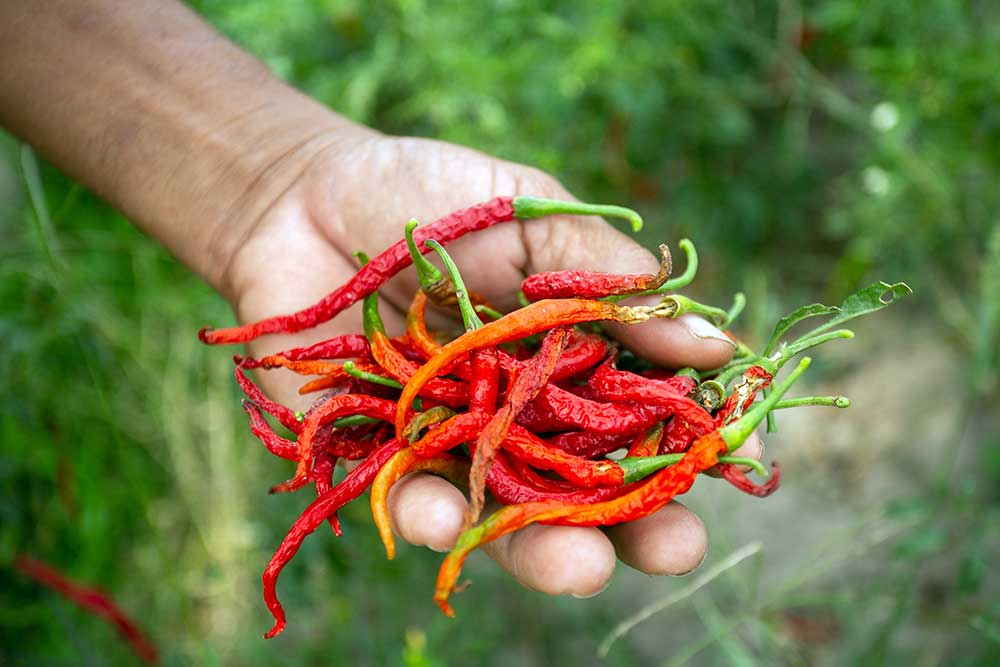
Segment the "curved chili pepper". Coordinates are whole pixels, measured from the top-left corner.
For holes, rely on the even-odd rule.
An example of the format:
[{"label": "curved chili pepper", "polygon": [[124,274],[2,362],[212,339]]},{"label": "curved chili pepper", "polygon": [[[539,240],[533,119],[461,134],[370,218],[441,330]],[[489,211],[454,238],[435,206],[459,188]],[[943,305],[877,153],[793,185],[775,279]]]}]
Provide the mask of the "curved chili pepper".
[{"label": "curved chili pepper", "polygon": [[608,344],[601,336],[590,334],[584,334],[574,331],[572,337],[565,350],[557,362],[550,379],[551,383],[559,382],[570,379],[592,368],[601,362],[608,355]]},{"label": "curved chili pepper", "polygon": [[288,440],[277,435],[264,418],[262,413],[258,406],[249,399],[243,399],[242,406],[249,418],[251,431],[264,445],[269,452],[278,457],[288,460],[297,460],[298,454],[298,448],[295,442]]},{"label": "curved chili pepper", "polygon": [[570,331],[569,327],[556,327],[546,335],[535,357],[524,363],[517,374],[512,377],[504,404],[483,428],[476,442],[469,479],[470,495],[469,510],[466,518],[467,526],[477,522],[484,503],[486,474],[493,461],[497,449],[506,436],[510,427],[520,411],[547,383],[557,360],[567,343]]},{"label": "curved chili pepper", "polygon": [[405,425],[405,410],[426,384],[455,360],[476,349],[492,346],[515,340],[559,326],[591,321],[612,320],[627,324],[642,322],[654,317],[670,316],[669,311],[662,311],[657,307],[624,307],[606,302],[579,299],[537,301],[474,330],[467,332],[444,346],[420,368],[407,383],[401,396],[395,424],[400,432]]},{"label": "curved chili pepper", "polygon": [[[317,455],[311,474],[316,491],[317,497],[321,497],[332,489],[332,479],[337,460],[337,457],[325,451]],[[342,530],[337,513],[335,511],[326,519],[336,537],[342,537]]]},{"label": "curved chili pepper", "polygon": [[604,501],[628,493],[635,485],[597,487],[567,491],[542,489],[530,483],[521,476],[502,450],[497,455],[487,475],[487,487],[495,498],[500,502],[507,505],[547,500],[576,503],[590,503]]},{"label": "curved chili pepper", "polygon": [[271,400],[244,374],[241,366],[237,364],[234,371],[237,382],[248,398],[264,411],[273,416],[284,426],[297,435],[302,429],[302,425],[296,417],[295,412],[290,409]]},{"label": "curved chili pepper", "polygon": [[807,368],[811,360],[805,357],[791,374],[763,401],[748,411],[737,421],[718,429],[712,430],[698,437],[677,463],[661,470],[629,492],[612,500],[587,504],[576,504],[550,500],[505,506],[479,525],[465,530],[440,567],[434,598],[446,615],[454,617],[454,611],[448,603],[448,598],[455,585],[465,559],[475,547],[533,523],[543,523],[579,526],[613,525],[647,516],[690,488],[698,473],[714,466],[720,456],[738,447],[763,420],[767,414]]},{"label": "curved chili pepper", "polygon": [[671,393],[682,396],[688,396],[697,385],[693,378],[686,376],[675,376],[664,379],[652,379],[633,373],[616,369],[609,363],[603,363],[595,370],[588,383],[602,399],[614,401],[645,401],[648,393]]},{"label": "curved chili pepper", "polygon": [[[686,404],[679,400],[673,405],[655,405],[643,403],[606,403],[589,400],[553,385],[547,385],[539,394],[535,402],[540,408],[549,410],[553,418],[566,427],[606,433],[631,434],[646,430],[656,422],[665,419],[682,406],[689,408]],[[707,416],[701,408],[692,402],[691,404]],[[673,395],[677,400],[685,397]]]},{"label": "curved chili pepper", "polygon": [[736,465],[719,463],[716,467],[724,479],[739,490],[750,495],[763,498],[769,496],[777,490],[780,484],[781,468],[775,460],[772,464],[772,471],[766,482],[762,484],[756,484]]},{"label": "curved chili pepper", "polygon": [[[313,305],[295,313],[273,317],[249,324],[225,329],[202,328],[198,337],[207,344],[237,343],[246,342],[269,333],[292,333],[313,327],[329,320],[354,303],[376,290],[390,278],[412,263],[405,238],[394,244],[363,267],[347,282]],[[424,240],[432,237],[444,244],[470,233],[514,218],[529,219],[561,213],[623,217],[631,222],[634,230],[642,227],[641,218],[633,211],[619,207],[583,204],[578,202],[560,202],[531,197],[498,197],[492,200],[454,212],[416,231],[413,237],[418,248]],[[425,244],[421,252],[429,251]]]},{"label": "curved chili pepper", "polygon": [[524,483],[538,491],[552,493],[565,493],[578,490],[578,487],[564,479],[544,477],[525,461],[516,457],[507,457],[508,464]]},{"label": "curved chili pepper", "polygon": [[313,455],[313,441],[321,428],[339,417],[358,414],[380,419],[390,419],[396,407],[394,401],[361,394],[344,394],[331,398],[310,412],[302,422],[298,440],[297,468],[293,477],[286,482],[272,488],[271,493],[292,491],[301,487],[307,479]]},{"label": "curved chili pepper", "polygon": [[664,432],[664,426],[662,422],[657,422],[647,431],[638,435],[628,450],[627,456],[631,457],[646,456],[654,456],[658,454],[660,445]]},{"label": "curved chili pepper", "polygon": [[305,509],[290,529],[267,565],[262,577],[264,600],[275,621],[273,627],[264,636],[267,640],[282,632],[286,624],[285,614],[276,594],[276,583],[282,569],[294,556],[307,536],[313,532],[326,518],[363,493],[371,483],[380,468],[403,446],[399,440],[392,439],[376,448],[370,456],[363,461],[329,492],[318,498]]},{"label": "curved chili pepper", "polygon": [[360,358],[366,358],[370,356],[370,351],[367,339],[361,334],[345,334],[313,344],[309,346],[294,348],[266,356],[259,359],[243,358],[240,363],[246,368],[253,368],[262,367],[267,368],[279,365],[275,360],[299,361],[325,359]]},{"label": "curved chili pepper", "polygon": [[113,626],[136,654],[144,661],[150,664],[155,664],[159,662],[157,649],[136,624],[121,608],[102,591],[96,588],[86,587],[72,581],[57,569],[32,556],[18,555],[14,561],[14,566],[20,573],[49,588],[72,602],[87,612],[99,617]]},{"label": "curved chili pepper", "polygon": [[526,277],[521,283],[521,291],[531,301],[556,298],[600,298],[615,295],[626,295],[659,288],[668,279],[672,269],[671,256],[668,246],[660,244],[659,248],[661,253],[660,270],[655,274],[615,274],[574,270],[537,273]]},{"label": "curved chili pepper", "polygon": [[455,613],[448,601],[467,555],[476,547],[534,523],[558,523],[562,525],[587,526],[609,525],[637,519],[651,514],[691,487],[698,473],[715,465],[718,455],[727,450],[727,444],[718,431],[713,431],[698,439],[676,464],[663,469],[628,493],[608,501],[586,504],[567,503],[560,500],[550,500],[504,506],[478,526],[465,530],[443,562],[439,571],[434,598],[445,614],[452,617]]},{"label": "curved chili pepper", "polygon": [[392,560],[395,555],[395,545],[388,508],[388,496],[391,489],[398,480],[409,473],[422,472],[429,472],[443,477],[455,484],[460,484],[469,477],[469,460],[442,453],[431,459],[421,458],[408,447],[399,451],[382,466],[371,485],[370,504],[373,519],[386,551],[387,559]]},{"label": "curved chili pepper", "polygon": [[632,439],[631,435],[616,433],[606,433],[591,431],[571,431],[554,435],[547,440],[550,446],[557,447],[571,454],[589,458],[600,457],[627,446]]}]

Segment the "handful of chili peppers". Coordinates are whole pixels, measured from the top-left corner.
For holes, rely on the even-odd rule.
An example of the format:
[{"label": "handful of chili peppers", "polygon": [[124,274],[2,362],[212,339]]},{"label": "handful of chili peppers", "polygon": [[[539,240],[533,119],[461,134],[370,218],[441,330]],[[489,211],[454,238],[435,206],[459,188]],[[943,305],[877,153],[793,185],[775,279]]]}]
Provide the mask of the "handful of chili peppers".
[{"label": "handful of chili peppers", "polygon": [[[246,342],[262,335],[303,331],[329,320],[357,301],[363,300],[364,334],[345,335],[257,359],[236,356],[235,377],[248,398],[243,403],[252,431],[272,454],[296,463],[294,475],[271,492],[292,492],[312,483],[318,496],[295,521],[263,573],[264,599],[276,622],[265,638],[280,634],[287,622],[276,592],[277,577],[308,536],[326,521],[339,537],[338,510],[370,488],[371,513],[390,559],[396,554],[386,501],[391,487],[406,474],[419,471],[440,475],[467,489],[470,500],[464,530],[439,569],[434,599],[447,615],[455,615],[449,603],[466,557],[477,547],[533,523],[602,527],[643,518],[687,491],[700,473],[713,469],[738,490],[763,498],[778,489],[780,469],[775,462],[770,473],[757,461],[730,455],[765,418],[773,428],[773,410],[808,405],[849,406],[844,396],[783,398],[811,361],[804,357],[781,381],[773,381],[783,366],[803,351],[830,340],[853,337],[852,331],[837,327],[846,320],[880,309],[911,290],[904,284],[876,283],[849,296],[839,307],[808,305],[781,319],[765,349],[758,354],[736,339],[737,353],[726,366],[709,372],[660,369],[619,348],[601,334],[596,323],[610,321],[639,326],[647,320],[695,313],[725,328],[737,317],[745,301],[740,293],[729,310],[706,306],[674,292],[694,279],[698,256],[689,240],[679,242],[688,262],[684,274],[671,279],[671,254],[661,245],[661,268],[657,274],[616,275],[575,270],[529,275],[522,284],[523,308],[503,314],[468,289],[443,244],[501,222],[560,214],[601,215],[626,219],[636,231],[643,224],[638,214],[626,208],[525,197],[499,197],[421,226],[413,219],[405,227],[404,238],[371,260],[358,252],[362,266],[354,277],[316,304],[301,311],[234,328],[200,331],[200,339],[210,344]],[[405,335],[389,337],[378,314],[378,287],[413,263],[421,286],[409,308]],[[299,391],[319,395],[304,415],[268,399],[244,371],[280,367],[313,377]],[[459,313],[465,330],[450,340],[426,327],[427,302]],[[802,320],[820,316],[827,321],[805,334],[786,341],[789,330]],[[333,485],[333,469],[339,459],[362,461],[342,481]],[[656,306],[618,305],[622,297],[662,294]],[[480,521],[487,490],[504,507]],[[289,440],[275,431],[264,412],[296,436]],[[422,255],[432,251],[441,257],[444,273]],[[758,484],[745,473],[750,468],[768,479]]]}]

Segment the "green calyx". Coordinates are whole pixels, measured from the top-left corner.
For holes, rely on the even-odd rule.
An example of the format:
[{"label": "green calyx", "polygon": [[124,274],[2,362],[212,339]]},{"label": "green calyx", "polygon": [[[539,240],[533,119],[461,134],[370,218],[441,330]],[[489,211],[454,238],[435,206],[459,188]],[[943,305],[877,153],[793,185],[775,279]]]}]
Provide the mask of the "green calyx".
[{"label": "green calyx", "polygon": [[423,243],[439,255],[454,285],[456,298],[464,326],[467,331],[480,328],[483,324],[471,302],[467,288],[456,264],[441,244],[433,239],[428,239]]},{"label": "green calyx", "polygon": [[774,406],[773,410],[810,406],[814,406],[833,407],[843,409],[850,407],[851,401],[846,396],[812,396],[787,399],[780,401]]},{"label": "green calyx", "polygon": [[754,404],[745,412],[741,418],[719,429],[719,433],[727,445],[728,451],[732,451],[740,446],[775,407],[782,397],[807,369],[811,362],[810,357],[804,357],[782,382],[772,386],[770,393],[764,400]]},{"label": "green calyx", "polygon": [[[385,334],[385,330],[384,325],[378,310],[378,293],[376,291],[365,297],[362,304],[363,322],[364,331],[367,338],[371,340],[376,331]],[[365,253],[361,251],[355,251],[353,254],[358,260],[361,266],[365,266],[370,260],[369,256]]]},{"label": "green calyx", "polygon": [[532,219],[552,215],[593,215],[620,218],[629,222],[634,233],[640,231],[644,225],[641,216],[633,210],[621,206],[590,204],[581,202],[556,200],[527,196],[520,196],[513,199],[514,216],[521,219]]},{"label": "green calyx", "polygon": [[414,218],[407,222],[404,228],[404,235],[413,265],[416,271],[420,287],[425,292],[433,292],[446,279],[441,271],[424,257],[416,244],[413,233],[419,222]]}]

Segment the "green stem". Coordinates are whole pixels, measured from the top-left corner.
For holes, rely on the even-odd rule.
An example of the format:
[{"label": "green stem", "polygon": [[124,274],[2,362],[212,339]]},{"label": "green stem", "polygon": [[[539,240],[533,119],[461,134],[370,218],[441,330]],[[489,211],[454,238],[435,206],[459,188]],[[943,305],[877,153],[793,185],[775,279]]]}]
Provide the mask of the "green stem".
[{"label": "green stem", "polygon": [[771,393],[766,399],[755,404],[743,414],[741,418],[719,429],[719,433],[728,446],[729,451],[732,451],[741,445],[764,419],[767,414],[771,411],[781,398],[799,378],[811,363],[810,357],[804,357],[796,367],[781,383],[774,385]]},{"label": "green stem", "polygon": [[[677,463],[685,456],[684,452],[652,456],[628,457],[619,460],[617,463],[624,471],[623,483],[626,484],[641,480],[662,469]],[[719,463],[749,466],[756,472],[766,477],[768,473],[765,467],[755,459],[744,457],[735,457],[724,455],[717,458]]]},{"label": "green stem", "polygon": [[398,389],[402,389],[402,384],[394,379],[372,373],[358,369],[353,361],[345,361],[343,365],[344,370],[350,375],[357,378],[368,382]]},{"label": "green stem", "polygon": [[475,306],[475,311],[478,313],[484,314],[495,320],[500,319],[504,316],[504,314],[484,304],[480,304]]},{"label": "green stem", "polygon": [[780,348],[778,354],[772,357],[777,368],[779,369],[793,357],[806,350],[832,340],[841,339],[852,339],[854,335],[853,331],[846,329],[842,329],[831,332],[811,337],[798,340],[790,344]]},{"label": "green stem", "polygon": [[514,216],[521,219],[531,219],[545,216],[561,214],[570,215],[594,215],[626,219],[631,225],[633,232],[637,232],[642,229],[643,223],[641,216],[633,210],[621,206],[591,204],[580,202],[555,200],[526,196],[520,196],[513,199]]},{"label": "green stem", "polygon": [[483,324],[471,302],[467,288],[456,264],[441,244],[433,239],[426,239],[424,244],[436,252],[442,260],[455,288],[455,294],[465,329],[468,331],[480,328]]},{"label": "green stem", "polygon": [[[376,331],[385,334],[385,330],[384,325],[378,310],[378,294],[377,291],[364,298],[362,305],[363,321],[364,333],[370,341]],[[365,253],[361,251],[355,251],[353,254],[362,266],[366,265],[370,260],[369,256]]]},{"label": "green stem", "polygon": [[847,408],[851,405],[851,401],[845,396],[809,396],[782,400],[775,405],[773,409],[777,410],[807,406],[817,406],[834,407],[842,409]]},{"label": "green stem", "polygon": [[727,313],[723,326],[730,326],[735,319],[741,314],[746,304],[746,298],[745,294],[741,292],[737,292],[734,296],[734,300],[733,304]]},{"label": "green stem", "polygon": [[761,462],[756,459],[745,457],[741,457],[724,455],[718,457],[718,462],[723,464],[740,465],[748,466],[755,472],[763,477],[767,477],[769,473],[765,466]]},{"label": "green stem", "polygon": [[419,224],[418,220],[414,218],[407,222],[404,228],[404,234],[407,246],[409,250],[412,262],[415,267],[420,287],[426,293],[434,290],[444,280],[444,276],[439,269],[426,259],[418,248],[413,236],[413,231]]},{"label": "green stem", "polygon": [[683,295],[668,295],[662,300],[661,305],[673,308],[673,312],[669,317],[676,318],[684,314],[695,314],[705,317],[718,326],[724,326],[728,315],[726,310],[697,302]]},{"label": "green stem", "polygon": [[701,375],[698,371],[693,368],[689,367],[678,369],[675,373],[676,376],[684,376],[693,378],[695,381],[700,382],[701,380]]}]

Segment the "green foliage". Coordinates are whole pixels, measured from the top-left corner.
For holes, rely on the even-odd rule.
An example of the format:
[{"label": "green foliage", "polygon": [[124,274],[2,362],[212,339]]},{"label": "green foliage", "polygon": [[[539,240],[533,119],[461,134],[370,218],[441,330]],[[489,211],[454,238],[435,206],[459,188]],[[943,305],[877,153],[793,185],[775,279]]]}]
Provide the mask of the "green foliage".
[{"label": "green foliage", "polygon": [[[1000,649],[998,586],[989,569],[1000,542],[995,396],[1000,350],[1000,189],[1000,49],[1000,8],[991,3],[826,0],[810,4],[712,1],[497,2],[197,0],[191,6],[290,82],[349,117],[387,131],[451,140],[550,171],[585,199],[630,204],[647,220],[642,239],[651,244],[691,237],[703,252],[700,286],[721,300],[746,287],[750,333],[766,341],[765,323],[805,295],[833,304],[876,278],[905,279],[916,291],[903,337],[881,341],[882,350],[915,344],[908,331],[929,322],[956,366],[955,378],[922,377],[920,387],[896,387],[892,376],[878,379],[930,407],[959,404],[962,413],[930,442],[903,441],[904,424],[882,430],[882,401],[850,408],[905,458],[906,483],[871,499],[805,493],[795,496],[802,527],[825,522],[839,502],[854,521],[814,555],[793,539],[787,554],[808,553],[787,572],[741,574],[662,623],[619,640],[611,657],[621,663],[697,660],[781,664],[906,664],[926,658],[922,641],[961,664],[996,664]],[[115,213],[44,164],[37,180],[15,142],[3,137],[0,152],[0,454],[0,664],[133,664],[110,630],[5,569],[15,553],[26,550],[109,590],[149,628],[171,664],[594,664],[597,641],[624,617],[675,584],[621,574],[610,591],[591,601],[550,599],[519,589],[483,561],[472,560],[458,623],[435,616],[428,596],[439,556],[409,547],[387,564],[361,504],[343,512],[345,540],[318,531],[281,580],[292,622],[286,636],[263,643],[268,620],[259,597],[259,570],[304,499],[264,494],[289,472],[262,457],[245,431],[225,355],[199,347],[193,335],[202,324],[226,320],[220,299]],[[753,521],[709,520],[720,541],[744,524],[778,541],[789,532],[760,519],[769,509],[755,504]],[[941,450],[943,462],[926,473],[911,466]],[[894,499],[876,525],[860,514]],[[692,502],[709,513],[715,505],[697,494]],[[780,549],[768,549],[765,563],[782,562]],[[843,459],[831,484],[845,485]]]}]

